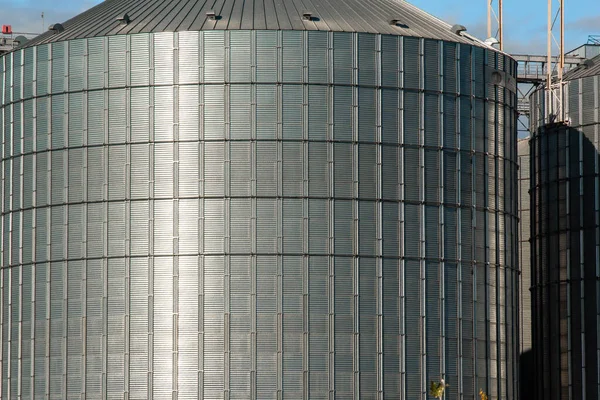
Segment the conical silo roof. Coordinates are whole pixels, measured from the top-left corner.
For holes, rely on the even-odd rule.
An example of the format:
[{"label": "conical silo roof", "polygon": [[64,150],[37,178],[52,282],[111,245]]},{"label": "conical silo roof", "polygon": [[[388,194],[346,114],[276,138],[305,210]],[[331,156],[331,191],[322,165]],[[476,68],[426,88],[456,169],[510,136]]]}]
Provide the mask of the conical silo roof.
[{"label": "conical silo roof", "polygon": [[451,25],[425,12],[405,1],[392,0],[189,0],[108,0],[61,24],[63,29],[47,32],[28,42],[25,47],[41,44],[81,38],[141,33],[213,30],[306,30],[378,33],[428,38],[486,46],[480,41],[464,33],[458,34],[454,32]]},{"label": "conical silo roof", "polygon": [[572,70],[567,72],[564,77],[564,80],[573,80],[581,78],[593,76],[600,75],[600,55],[593,58],[583,61],[580,66]]}]

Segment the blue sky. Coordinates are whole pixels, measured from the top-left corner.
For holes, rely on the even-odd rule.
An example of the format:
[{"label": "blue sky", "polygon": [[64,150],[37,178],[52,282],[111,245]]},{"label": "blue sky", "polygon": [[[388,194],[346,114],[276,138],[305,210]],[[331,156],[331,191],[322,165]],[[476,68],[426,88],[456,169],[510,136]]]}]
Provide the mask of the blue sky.
[{"label": "blue sky", "polygon": [[[504,32],[505,50],[516,54],[529,53],[542,54],[546,52],[547,22],[547,0],[504,0]],[[487,33],[487,0],[460,0],[456,1],[442,0],[411,0],[412,4],[450,23],[459,23],[467,27],[469,33],[483,39]],[[596,0],[565,0],[566,51],[570,50],[586,42],[589,35],[593,34],[600,35],[600,2]],[[558,0],[553,0],[554,4],[558,6]]]},{"label": "blue sky", "polygon": [[[546,47],[546,29],[547,13],[545,0],[504,0],[505,38],[505,50],[514,53],[533,53],[544,54]],[[40,32],[42,28],[40,13],[45,12],[45,26],[55,22],[61,22],[100,2],[100,0],[1,0],[0,24],[11,24],[14,31],[25,32]],[[469,33],[484,39],[486,34],[486,0],[411,0],[412,3],[430,13],[450,23],[459,23],[467,27]],[[570,50],[586,42],[589,34],[600,34],[600,2],[596,0],[566,0],[565,13],[567,31],[566,36],[566,48]]]},{"label": "blue sky", "polygon": [[45,30],[51,23],[62,22],[76,15],[101,2],[102,1],[96,0],[0,0],[1,4],[0,9],[0,24],[7,25],[12,25],[13,32],[24,32],[41,33],[42,27],[41,13],[43,12],[45,16]]}]

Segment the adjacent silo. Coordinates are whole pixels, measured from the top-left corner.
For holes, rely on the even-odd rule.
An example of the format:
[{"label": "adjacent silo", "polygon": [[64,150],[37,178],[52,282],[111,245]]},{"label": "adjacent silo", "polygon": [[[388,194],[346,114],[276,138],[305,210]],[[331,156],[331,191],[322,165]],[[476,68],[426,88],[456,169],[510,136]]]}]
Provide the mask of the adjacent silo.
[{"label": "adjacent silo", "polygon": [[519,266],[521,274],[519,284],[519,302],[520,322],[519,326],[520,340],[519,373],[520,378],[519,391],[520,399],[528,399],[533,398],[535,381],[532,344],[532,317],[531,274],[531,214],[532,210],[530,198],[531,185],[530,162],[530,137],[518,139],[517,146],[518,161],[519,167],[518,173],[519,223]]},{"label": "adjacent silo", "polygon": [[598,221],[600,198],[598,151],[600,119],[598,113],[600,57],[596,57],[566,75],[565,96],[566,123],[548,123],[544,87],[540,88],[532,97],[533,135],[531,143],[532,264],[533,344],[537,374],[537,399],[597,399],[600,385],[598,364],[599,338],[599,258],[600,225]]},{"label": "adjacent silo", "polygon": [[430,380],[447,379],[447,399],[473,399],[481,387],[493,398],[515,399],[518,355],[517,174],[514,60],[402,1],[263,2],[226,0],[217,4],[182,1],[109,0],[28,43],[25,47],[0,58],[3,197],[1,308],[2,312],[2,398],[255,399],[425,399]]}]

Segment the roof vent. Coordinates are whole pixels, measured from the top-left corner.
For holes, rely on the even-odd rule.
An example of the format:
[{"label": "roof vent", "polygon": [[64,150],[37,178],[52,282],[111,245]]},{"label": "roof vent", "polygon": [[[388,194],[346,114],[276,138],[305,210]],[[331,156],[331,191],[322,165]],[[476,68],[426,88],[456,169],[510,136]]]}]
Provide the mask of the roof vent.
[{"label": "roof vent", "polygon": [[20,46],[25,44],[28,40],[25,36],[19,35],[13,40],[17,43],[16,44]]},{"label": "roof vent", "polygon": [[123,14],[118,16],[116,19],[119,23],[123,25],[127,25],[130,21],[130,18],[128,14],[126,13]]},{"label": "roof vent", "polygon": [[304,12],[302,16],[302,19],[308,21],[312,21],[313,19],[312,13],[308,12]]},{"label": "roof vent", "polygon": [[486,39],[485,38],[484,43],[490,46],[492,46],[496,45],[500,43],[495,37],[490,37]]},{"label": "roof vent", "polygon": [[461,33],[467,31],[467,28],[465,26],[457,24],[454,24],[450,29],[452,32],[458,35],[459,35],[463,34]]},{"label": "roof vent", "polygon": [[402,23],[402,21],[398,19],[391,19],[389,22],[390,25],[393,26],[402,28],[407,29],[409,28],[406,24]]},{"label": "roof vent", "polygon": [[48,30],[53,32],[54,34],[59,33],[64,31],[64,29],[63,25],[59,23],[56,23],[49,26]]},{"label": "roof vent", "polygon": [[587,59],[578,64],[580,65],[579,66],[583,68],[583,69],[587,69],[592,67],[596,64],[595,63],[592,59]]},{"label": "roof vent", "polygon": [[213,11],[211,10],[206,13],[207,18],[210,20],[217,20],[218,18],[217,14]]}]

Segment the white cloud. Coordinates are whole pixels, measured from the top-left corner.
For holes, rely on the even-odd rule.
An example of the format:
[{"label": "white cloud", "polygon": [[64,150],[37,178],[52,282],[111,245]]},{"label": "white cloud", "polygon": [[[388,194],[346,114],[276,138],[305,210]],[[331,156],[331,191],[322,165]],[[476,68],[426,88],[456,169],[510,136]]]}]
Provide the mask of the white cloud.
[{"label": "white cloud", "polygon": [[600,34],[600,14],[595,16],[586,16],[570,22],[566,24],[566,28],[567,32],[572,32],[572,31],[585,33],[586,34]]}]

